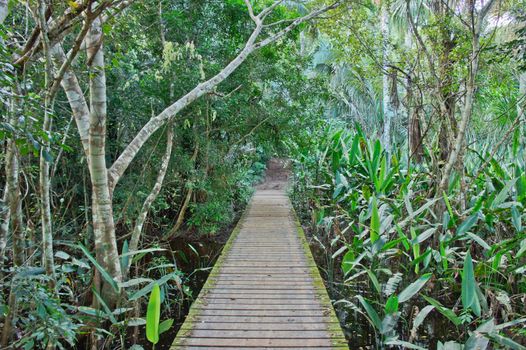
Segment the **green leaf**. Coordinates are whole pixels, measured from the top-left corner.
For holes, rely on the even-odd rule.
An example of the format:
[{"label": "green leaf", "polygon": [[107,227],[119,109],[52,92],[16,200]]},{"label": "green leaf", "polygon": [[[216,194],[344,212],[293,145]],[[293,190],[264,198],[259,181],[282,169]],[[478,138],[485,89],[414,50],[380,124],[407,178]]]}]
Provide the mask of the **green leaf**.
[{"label": "green leaf", "polygon": [[78,243],[77,247],[79,247],[83,252],[86,256],[99,271],[101,275],[108,284],[113,288],[115,292],[120,293],[120,289],[117,283],[113,278],[97,261],[90,253],[87,248],[83,245]]},{"label": "green leaf", "polygon": [[128,301],[132,301],[137,299],[148,294],[149,292],[153,290],[153,289],[156,284],[160,286],[166,283],[173,278],[177,283],[181,283],[178,275],[174,272],[166,275],[159,279],[154,282],[152,282],[135,293],[129,297]]},{"label": "green leaf", "polygon": [[349,250],[344,256],[342,260],[341,266],[344,273],[346,275],[351,271],[354,265],[353,263],[355,259],[355,257],[353,251]]},{"label": "green leaf", "polygon": [[464,263],[462,279],[461,292],[462,305],[466,310],[470,308],[475,312],[473,313],[480,315],[480,306],[476,292],[476,283],[474,275],[474,271],[472,259],[469,251],[468,251],[465,258]]},{"label": "green leaf", "polygon": [[128,253],[129,249],[128,244],[128,240],[125,240],[122,247],[121,257],[120,260],[121,270],[124,271],[128,268],[129,261],[129,257],[130,256],[124,255]]},{"label": "green leaf", "polygon": [[[451,219],[454,221],[454,214],[448,197],[444,190],[443,193],[443,198],[446,205],[446,207]],[[447,228],[446,226],[445,228]]]},{"label": "green leaf", "polygon": [[439,302],[436,300],[432,298],[425,295],[422,295],[423,298],[433,306],[443,315],[451,321],[452,321],[455,326],[459,326],[462,322],[462,321],[452,310],[445,307]]},{"label": "green leaf", "polygon": [[384,343],[387,345],[400,346],[405,349],[425,350],[425,348],[419,346],[408,342],[396,339],[394,340],[389,340]]},{"label": "green leaf", "polygon": [[155,284],[150,295],[149,302],[147,307],[146,322],[146,335],[148,340],[153,344],[157,344],[159,340],[159,331],[160,311],[161,301],[159,284]]},{"label": "green leaf", "polygon": [[488,337],[499,344],[505,347],[505,349],[520,350],[526,350],[526,347],[513,341],[513,340],[503,336],[495,332],[496,333],[490,333],[486,335]]},{"label": "green leaf", "polygon": [[92,291],[95,296],[102,307],[105,313],[105,316],[110,320],[112,324],[117,324],[117,321],[114,314],[113,313],[109,308],[102,297],[100,295],[95,288],[92,288]]},{"label": "green leaf", "polygon": [[512,223],[517,232],[521,232],[522,228],[522,218],[516,206],[513,206],[511,211],[512,215]]},{"label": "green leaf", "polygon": [[362,296],[358,295],[357,297],[367,313],[369,320],[374,327],[379,330],[382,328],[382,322],[377,312],[376,311]]},{"label": "green leaf", "polygon": [[375,290],[379,293],[377,294],[381,294],[381,289],[380,284],[375,274],[369,269],[366,270],[369,277],[375,288]]},{"label": "green leaf", "polygon": [[500,205],[507,198],[508,194],[518,179],[516,178],[506,182],[506,184],[502,190],[498,193],[491,204],[491,208],[494,209]]},{"label": "green leaf", "polygon": [[474,226],[478,220],[478,213],[475,213],[469,217],[463,222],[457,228],[456,234],[460,236],[461,235],[462,235]]},{"label": "green leaf", "polygon": [[408,300],[414,296],[414,295],[420,291],[420,290],[432,276],[430,273],[429,273],[420,277],[419,279],[412,283],[408,286],[399,294],[398,299],[399,303],[402,303]]},{"label": "green leaf", "polygon": [[435,307],[432,305],[427,305],[417,314],[413,321],[413,325],[412,329],[415,331],[417,330],[419,326],[423,323],[424,320],[427,316]]},{"label": "green leaf", "polygon": [[149,248],[147,249],[137,250],[129,252],[130,251],[126,251],[125,253],[124,248],[120,258],[123,258],[139,254],[149,253],[151,252],[164,251],[167,249],[159,248]]},{"label": "green leaf", "polygon": [[159,328],[159,334],[161,334],[167,331],[172,327],[174,320],[172,319],[168,319],[160,323]]},{"label": "green leaf", "polygon": [[385,306],[385,313],[388,314],[392,314],[398,312],[398,308],[399,304],[398,297],[394,294],[388,298],[388,299]]},{"label": "green leaf", "polygon": [[375,197],[373,197],[372,200],[372,210],[370,228],[370,238],[372,243],[373,243],[378,240],[380,232],[381,225],[380,218],[378,210],[377,202]]}]

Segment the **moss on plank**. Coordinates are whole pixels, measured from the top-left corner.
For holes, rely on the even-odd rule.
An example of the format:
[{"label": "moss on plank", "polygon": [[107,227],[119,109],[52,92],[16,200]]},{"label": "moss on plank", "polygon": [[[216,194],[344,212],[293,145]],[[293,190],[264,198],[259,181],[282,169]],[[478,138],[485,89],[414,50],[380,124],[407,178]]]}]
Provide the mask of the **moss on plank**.
[{"label": "moss on plank", "polygon": [[219,273],[222,266],[226,258],[246,219],[247,214],[249,211],[252,203],[250,202],[246,207],[244,212],[239,219],[228,240],[224,246],[219,257],[218,258],[199,294],[196,300],[192,304],[188,314],[183,324],[178,332],[174,341],[170,347],[173,348],[184,344],[185,338],[191,335],[195,324],[198,320],[201,311],[206,304],[205,298],[209,291],[213,289],[217,281],[216,277]]},{"label": "moss on plank", "polygon": [[296,213],[291,203],[291,217],[295,225],[296,231],[302,247],[307,258],[311,264],[308,264],[309,266],[310,277],[312,278],[316,294],[326,312],[325,316],[328,318],[328,322],[326,322],[327,330],[331,338],[331,342],[334,348],[345,348],[348,346],[338,318],[335,313],[331,300],[327,292],[325,285],[317,267],[308,243],[303,229]]}]

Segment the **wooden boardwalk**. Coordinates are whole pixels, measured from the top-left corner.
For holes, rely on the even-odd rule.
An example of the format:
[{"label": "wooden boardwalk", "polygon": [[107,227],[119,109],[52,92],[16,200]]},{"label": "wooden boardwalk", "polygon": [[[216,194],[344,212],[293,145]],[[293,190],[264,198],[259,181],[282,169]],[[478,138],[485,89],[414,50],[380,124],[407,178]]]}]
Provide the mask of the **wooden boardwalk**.
[{"label": "wooden boardwalk", "polygon": [[186,320],[176,337],[171,349],[308,349],[349,349],[316,266],[288,198],[283,190],[257,190],[248,207],[221,254],[198,298],[194,303]]}]

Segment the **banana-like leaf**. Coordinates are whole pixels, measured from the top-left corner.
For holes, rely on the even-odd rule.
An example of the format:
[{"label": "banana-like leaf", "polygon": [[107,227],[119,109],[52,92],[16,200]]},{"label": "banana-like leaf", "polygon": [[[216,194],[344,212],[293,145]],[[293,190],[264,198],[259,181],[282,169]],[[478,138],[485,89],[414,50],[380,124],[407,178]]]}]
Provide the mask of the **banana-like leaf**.
[{"label": "banana-like leaf", "polygon": [[153,344],[157,344],[159,340],[159,332],[160,312],[161,300],[159,284],[155,284],[150,295],[149,302],[147,307],[146,322],[146,336],[149,341]]},{"label": "banana-like leaf", "polygon": [[409,285],[398,295],[398,299],[399,303],[402,303],[408,300],[414,296],[415,294],[419,292],[421,288],[425,285],[432,275],[430,273],[426,274],[425,274],[415,281]]}]

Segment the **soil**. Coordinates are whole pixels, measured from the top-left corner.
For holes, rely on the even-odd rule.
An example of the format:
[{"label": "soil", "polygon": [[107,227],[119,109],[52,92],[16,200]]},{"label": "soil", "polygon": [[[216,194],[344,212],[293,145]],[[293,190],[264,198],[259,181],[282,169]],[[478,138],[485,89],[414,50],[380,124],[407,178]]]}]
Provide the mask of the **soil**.
[{"label": "soil", "polygon": [[265,173],[265,178],[264,182],[256,186],[257,189],[261,189],[265,190],[274,189],[278,190],[281,189],[286,189],[288,186],[288,182],[291,172],[291,161],[287,159],[279,158],[271,158],[267,163],[267,169]]}]

